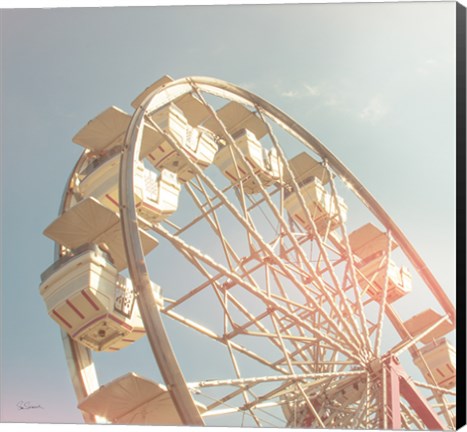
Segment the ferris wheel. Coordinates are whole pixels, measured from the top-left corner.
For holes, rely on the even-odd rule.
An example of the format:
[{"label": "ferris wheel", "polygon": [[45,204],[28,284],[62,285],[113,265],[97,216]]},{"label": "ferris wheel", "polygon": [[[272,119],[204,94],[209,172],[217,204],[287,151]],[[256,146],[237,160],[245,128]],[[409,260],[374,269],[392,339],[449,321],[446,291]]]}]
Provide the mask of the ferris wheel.
[{"label": "ferris wheel", "polygon": [[[134,115],[112,106],[85,125],[72,140],[85,148],[66,185],[59,216],[43,232],[56,243],[55,263],[42,274],[40,291],[50,315],[60,326],[73,386],[85,421],[123,424],[218,425],[382,429],[455,429],[456,352],[449,340],[455,328],[455,309],[449,298],[401,230],[347,167],[310,133],[267,101],[230,83],[206,77],[173,79],[165,75],[133,100]],[[159,384],[132,371],[107,383],[99,383],[91,354],[96,351],[112,352],[127,349],[146,335],[164,382]],[[196,364],[190,371],[181,369],[171,344],[180,332],[192,340],[193,352],[182,352]],[[177,329],[168,334],[163,324],[169,322]]]}]

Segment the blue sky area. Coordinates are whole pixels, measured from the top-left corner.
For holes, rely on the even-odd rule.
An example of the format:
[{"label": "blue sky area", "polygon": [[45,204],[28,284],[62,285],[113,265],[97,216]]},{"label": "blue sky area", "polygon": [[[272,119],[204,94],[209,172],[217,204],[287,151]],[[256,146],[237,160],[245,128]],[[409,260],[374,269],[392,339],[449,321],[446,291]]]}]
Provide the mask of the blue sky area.
[{"label": "blue sky area", "polygon": [[[1,198],[2,250],[1,422],[82,422],[68,375],[58,328],[48,316],[39,292],[40,274],[53,262],[53,243],[41,233],[56,216],[65,182],[82,149],[70,140],[85,123],[112,104],[131,112],[130,101],[146,87],[166,73],[176,78],[193,75],[217,77],[248,89],[279,107],[321,140],[359,178],[407,235],[452,299],[455,294],[455,3],[426,3],[227,6],[143,7],[1,10],[1,22]],[[144,343],[129,361],[158,379],[149,350]],[[23,399],[40,404],[44,409],[21,411],[15,405]],[[109,363],[108,375],[120,373]]]}]

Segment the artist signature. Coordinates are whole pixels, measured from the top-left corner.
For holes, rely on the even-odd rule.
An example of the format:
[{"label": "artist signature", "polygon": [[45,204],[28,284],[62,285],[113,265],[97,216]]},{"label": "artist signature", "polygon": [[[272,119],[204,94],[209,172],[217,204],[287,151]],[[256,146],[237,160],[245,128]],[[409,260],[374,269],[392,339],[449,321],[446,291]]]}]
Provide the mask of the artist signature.
[{"label": "artist signature", "polygon": [[20,401],[15,405],[17,406],[19,410],[38,409],[44,409],[41,405],[37,404],[34,404],[29,401]]}]

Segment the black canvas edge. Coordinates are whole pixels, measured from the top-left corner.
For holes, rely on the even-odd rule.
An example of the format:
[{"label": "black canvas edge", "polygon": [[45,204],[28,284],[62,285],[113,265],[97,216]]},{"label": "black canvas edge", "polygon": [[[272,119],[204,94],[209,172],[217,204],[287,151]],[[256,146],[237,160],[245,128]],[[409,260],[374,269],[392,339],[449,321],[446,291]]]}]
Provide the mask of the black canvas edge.
[{"label": "black canvas edge", "polygon": [[466,303],[466,8],[457,1],[456,6],[456,182],[456,234],[457,238],[456,245],[456,281],[457,291],[456,299],[457,319],[456,326],[457,330],[456,347],[457,366],[456,377],[456,429],[460,428],[466,424]]}]

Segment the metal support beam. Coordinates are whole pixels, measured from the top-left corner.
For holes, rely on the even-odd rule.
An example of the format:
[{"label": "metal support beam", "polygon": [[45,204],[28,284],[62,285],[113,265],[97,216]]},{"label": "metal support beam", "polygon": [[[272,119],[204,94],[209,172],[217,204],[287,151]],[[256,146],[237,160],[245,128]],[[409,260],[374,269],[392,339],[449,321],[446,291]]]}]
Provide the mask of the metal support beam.
[{"label": "metal support beam", "polygon": [[425,398],[420,393],[414,384],[412,380],[405,371],[395,357],[391,357],[384,363],[383,370],[387,373],[388,383],[388,396],[387,400],[388,404],[388,429],[401,429],[400,396],[404,398],[426,426],[431,430],[445,430],[446,426],[441,421],[437,414],[433,410]]},{"label": "metal support beam", "polygon": [[404,376],[400,376],[400,385],[401,395],[405,398],[412,408],[430,430],[442,430],[446,429],[445,425],[441,421],[437,415],[416,388],[411,379],[404,372]]},{"label": "metal support beam", "polygon": [[399,376],[397,373],[395,359],[391,357],[383,369],[383,373],[387,374],[387,390],[388,394],[386,399],[387,403],[387,408],[386,412],[387,418],[387,428],[393,430],[401,429],[401,420],[400,397],[400,389]]}]

